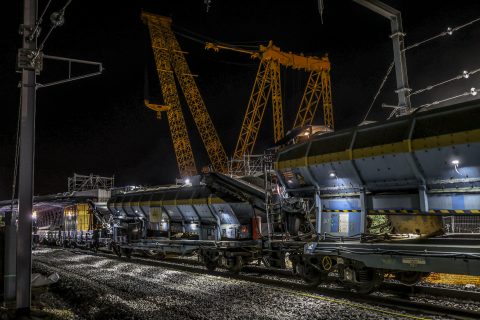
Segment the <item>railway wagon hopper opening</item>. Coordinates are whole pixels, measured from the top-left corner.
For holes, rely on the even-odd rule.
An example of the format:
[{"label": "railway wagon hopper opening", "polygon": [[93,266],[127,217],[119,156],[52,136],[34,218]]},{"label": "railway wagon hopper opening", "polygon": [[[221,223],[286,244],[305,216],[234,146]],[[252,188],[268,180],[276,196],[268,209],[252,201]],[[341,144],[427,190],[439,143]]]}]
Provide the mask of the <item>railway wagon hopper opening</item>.
[{"label": "railway wagon hopper opening", "polygon": [[408,116],[331,133],[311,136],[308,141],[288,147],[279,152],[275,165],[280,181],[290,195],[297,196],[309,196],[315,200],[317,211],[317,232],[340,236],[354,236],[363,233],[386,233],[409,234],[427,237],[444,233],[476,233],[480,231],[478,216],[480,205],[480,166],[477,160],[480,156],[480,126],[477,120],[480,116],[480,105],[471,102],[435,110],[421,111]]},{"label": "railway wagon hopper opening", "polygon": [[122,243],[128,243],[133,241],[158,240],[212,240],[210,241],[252,239],[253,235],[252,222],[254,215],[251,205],[223,194],[219,196],[204,185],[184,187],[162,187],[150,190],[114,195],[107,204],[114,218],[114,229],[115,241]]},{"label": "railway wagon hopper opening", "polygon": [[379,284],[385,273],[391,273],[402,282],[412,284],[431,272],[473,275],[479,275],[480,193],[480,125],[480,104],[474,101],[437,109],[419,110],[407,116],[330,133],[311,136],[306,142],[286,147],[278,152],[275,167],[282,185],[290,197],[308,197],[315,205],[315,225],[318,238],[305,246],[303,264],[299,269],[313,283],[324,280],[325,265],[335,269],[343,282],[367,292]]}]

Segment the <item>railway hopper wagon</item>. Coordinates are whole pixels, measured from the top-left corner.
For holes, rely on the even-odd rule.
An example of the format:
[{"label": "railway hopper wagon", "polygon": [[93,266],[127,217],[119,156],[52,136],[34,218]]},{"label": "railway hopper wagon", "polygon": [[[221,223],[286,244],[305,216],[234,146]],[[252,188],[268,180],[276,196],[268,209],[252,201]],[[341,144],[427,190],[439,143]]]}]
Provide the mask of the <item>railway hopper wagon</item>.
[{"label": "railway hopper wagon", "polygon": [[[73,194],[69,195],[53,195],[34,197],[32,217],[33,223],[33,240],[34,244],[56,245],[67,247],[92,249],[96,250],[100,247],[107,247],[110,241],[109,228],[108,224],[105,220],[106,216],[99,212],[98,207],[93,201],[98,199],[96,198]],[[6,213],[10,213],[12,209],[11,201],[2,201],[0,204],[0,212]],[[19,210],[16,202],[12,208],[15,213]],[[98,192],[106,192],[103,190],[95,190]],[[93,193],[90,191],[82,193]]]},{"label": "railway hopper wagon", "polygon": [[[406,116],[340,131],[311,136],[307,141],[287,147],[277,153],[275,167],[278,177],[289,197],[309,197],[315,205],[317,240],[305,244],[303,254],[296,260],[296,269],[305,280],[314,285],[324,281],[332,270],[345,285],[366,292],[373,290],[387,274],[406,284],[413,284],[431,272],[473,275],[480,275],[480,238],[479,233],[480,193],[480,103],[468,102],[439,109],[419,110]],[[452,226],[455,219],[462,219],[465,227],[461,230]]]},{"label": "railway hopper wagon", "polygon": [[67,247],[77,248],[77,247],[97,250],[100,246],[104,246],[108,245],[108,228],[103,227],[103,218],[99,218],[94,212],[94,207],[88,202],[81,202],[65,206],[59,210],[47,212],[40,214],[37,213],[36,226],[36,234],[39,242],[50,245],[57,244]]},{"label": "railway hopper wagon", "polygon": [[113,217],[113,235],[112,248],[119,255],[129,256],[135,251],[150,255],[190,255],[197,252],[209,270],[213,270],[220,265],[236,272],[245,264],[259,258],[261,247],[261,231],[262,215],[249,203],[225,194],[214,193],[210,188],[203,184],[199,184],[192,186],[159,187],[154,189],[122,193],[112,196],[108,203],[108,207]]}]

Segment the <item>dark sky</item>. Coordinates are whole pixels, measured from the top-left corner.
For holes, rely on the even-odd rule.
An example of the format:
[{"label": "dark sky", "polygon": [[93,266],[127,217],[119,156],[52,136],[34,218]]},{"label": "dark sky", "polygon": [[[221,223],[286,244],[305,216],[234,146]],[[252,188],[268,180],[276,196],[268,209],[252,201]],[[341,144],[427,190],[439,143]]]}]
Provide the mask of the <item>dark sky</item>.
[{"label": "dark sky", "polygon": [[[208,13],[203,0],[97,1],[73,0],[66,13],[66,24],[54,31],[45,46],[46,54],[103,62],[106,69],[102,76],[38,90],[36,128],[35,195],[66,191],[67,178],[75,172],[85,174],[115,175],[117,186],[135,184],[152,185],[172,182],[178,174],[166,118],[157,120],[154,112],[143,106],[145,69],[147,65],[151,79],[155,77],[147,30],[140,20],[141,9],[172,17],[174,30],[198,38],[205,36],[224,42],[254,46],[272,39],[282,50],[320,56],[328,52],[332,65],[331,77],[336,128],[345,128],[360,123],[393,57],[389,21],[349,0],[325,0],[324,23],[320,21],[316,0],[295,1],[213,0]],[[198,75],[197,83],[228,155],[233,151],[258,65],[246,55],[225,52],[215,53],[203,50],[203,45],[178,34],[178,38],[193,73]],[[9,198],[11,190],[18,105],[18,88],[19,75],[15,73],[15,55],[21,38],[17,33],[21,15],[21,1],[15,1],[17,7],[3,8],[0,23],[0,95],[1,109],[0,142],[0,199]],[[464,71],[480,67],[480,22],[447,36],[406,52],[411,87],[415,90],[452,77]],[[407,46],[480,16],[480,1],[384,1],[402,11]],[[307,76],[301,71],[283,70],[282,75],[286,127],[291,128]],[[479,85],[477,75],[456,82],[411,99],[414,106],[455,95]],[[395,83],[392,73],[368,120],[385,119],[386,113],[380,103],[396,104]],[[192,118],[185,105],[184,111],[198,167],[208,164],[208,160]],[[38,80],[44,82],[65,77],[66,67],[58,62],[48,62]],[[271,144],[271,111],[267,109],[257,151]],[[67,1],[53,0],[51,9],[58,9]],[[158,83],[150,81],[152,95],[159,92]],[[47,17],[44,23],[44,36],[49,26]],[[40,0],[41,9],[48,0]]]}]

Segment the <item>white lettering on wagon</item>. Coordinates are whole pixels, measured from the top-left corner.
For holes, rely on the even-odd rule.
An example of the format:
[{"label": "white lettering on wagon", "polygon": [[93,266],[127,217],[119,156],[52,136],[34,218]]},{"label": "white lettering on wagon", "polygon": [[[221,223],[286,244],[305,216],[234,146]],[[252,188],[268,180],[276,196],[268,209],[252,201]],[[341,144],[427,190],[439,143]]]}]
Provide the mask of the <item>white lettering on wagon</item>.
[{"label": "white lettering on wagon", "polygon": [[425,265],[426,263],[426,262],[425,258],[413,257],[406,257],[402,258],[402,263],[410,265],[410,267],[414,267],[418,265]]}]

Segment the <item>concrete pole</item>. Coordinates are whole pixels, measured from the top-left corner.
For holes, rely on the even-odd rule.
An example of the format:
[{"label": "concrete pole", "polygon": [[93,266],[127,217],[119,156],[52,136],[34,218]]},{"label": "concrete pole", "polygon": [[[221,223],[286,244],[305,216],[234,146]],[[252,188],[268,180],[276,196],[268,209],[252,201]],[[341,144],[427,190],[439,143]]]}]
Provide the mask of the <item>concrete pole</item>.
[{"label": "concrete pole", "polygon": [[[16,271],[17,287],[16,300],[17,314],[25,314],[30,312],[31,300],[31,277],[32,223],[33,192],[34,170],[34,152],[35,130],[36,88],[36,72],[34,66],[22,66],[21,99],[20,147],[19,162],[19,193],[18,197],[19,207],[19,214],[17,238],[17,262]],[[31,39],[29,37],[35,28],[37,9],[37,0],[24,0],[23,48],[32,52],[37,50],[36,36]]]},{"label": "concrete pole", "polygon": [[5,212],[5,251],[4,274],[4,297],[5,305],[9,308],[14,306],[16,295],[15,284],[16,286],[16,215],[12,207],[12,212]]}]

